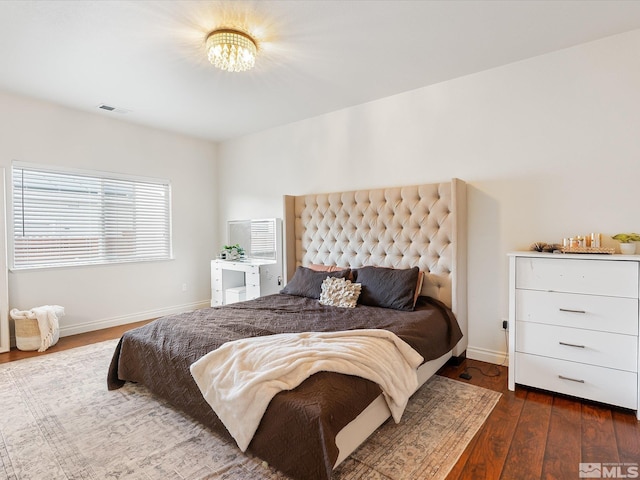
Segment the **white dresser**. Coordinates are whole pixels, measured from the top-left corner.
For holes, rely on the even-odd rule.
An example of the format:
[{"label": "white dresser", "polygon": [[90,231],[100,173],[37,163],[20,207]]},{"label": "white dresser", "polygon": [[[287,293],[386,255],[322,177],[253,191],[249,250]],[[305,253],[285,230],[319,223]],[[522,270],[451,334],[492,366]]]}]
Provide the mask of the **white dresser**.
[{"label": "white dresser", "polygon": [[[229,261],[217,259],[211,262],[211,286],[212,292],[211,307],[232,303],[239,300],[250,300],[266,295],[278,293],[283,288],[282,281],[282,268],[280,264],[274,261],[252,259],[241,261]],[[238,298],[236,294],[243,286],[244,295]],[[235,298],[230,299],[233,293]]]},{"label": "white dresser", "polygon": [[548,254],[531,252],[509,253],[510,276],[509,291],[509,389],[514,390],[517,383],[636,410],[640,420],[638,371],[639,355],[639,275],[640,256],[604,255]]}]

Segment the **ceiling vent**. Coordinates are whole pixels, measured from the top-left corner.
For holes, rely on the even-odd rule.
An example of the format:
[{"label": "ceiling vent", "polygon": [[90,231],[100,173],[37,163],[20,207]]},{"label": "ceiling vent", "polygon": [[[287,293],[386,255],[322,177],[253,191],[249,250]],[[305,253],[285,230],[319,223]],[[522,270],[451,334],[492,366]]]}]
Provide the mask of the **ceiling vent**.
[{"label": "ceiling vent", "polygon": [[124,114],[132,112],[129,110],[104,104],[100,104],[97,108],[107,111],[112,112]]}]

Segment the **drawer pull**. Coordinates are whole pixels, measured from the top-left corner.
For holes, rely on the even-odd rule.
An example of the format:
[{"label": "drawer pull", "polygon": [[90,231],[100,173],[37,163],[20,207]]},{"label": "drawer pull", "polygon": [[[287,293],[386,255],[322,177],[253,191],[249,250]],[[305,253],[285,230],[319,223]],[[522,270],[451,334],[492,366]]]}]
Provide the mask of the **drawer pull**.
[{"label": "drawer pull", "polygon": [[565,346],[573,347],[578,348],[585,348],[585,346],[583,345],[574,344],[562,342],[563,341],[559,341],[559,344]]},{"label": "drawer pull", "polygon": [[560,311],[563,312],[575,313],[586,314],[586,311],[582,310],[569,309],[559,308]]},{"label": "drawer pull", "polygon": [[585,381],[584,380],[571,378],[570,377],[566,377],[562,375],[558,375],[558,378],[565,380],[572,381],[578,383],[583,383],[584,385]]}]

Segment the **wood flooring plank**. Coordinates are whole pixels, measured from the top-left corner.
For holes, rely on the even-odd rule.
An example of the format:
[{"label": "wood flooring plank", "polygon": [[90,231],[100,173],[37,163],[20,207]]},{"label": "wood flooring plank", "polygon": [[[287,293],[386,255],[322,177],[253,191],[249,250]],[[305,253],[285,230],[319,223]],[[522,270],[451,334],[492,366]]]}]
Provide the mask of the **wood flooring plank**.
[{"label": "wood flooring plank", "polygon": [[581,462],[588,463],[617,463],[621,461],[618,452],[618,446],[614,430],[611,408],[601,405],[584,402],[581,409],[582,415],[581,428],[582,426],[581,445]]},{"label": "wood flooring plank", "polygon": [[640,424],[636,417],[635,412],[629,411],[623,411],[615,409],[612,412],[613,424],[617,443],[620,462],[633,463],[640,463]]},{"label": "wood flooring plank", "polygon": [[581,454],[581,404],[576,400],[556,395],[553,400],[541,478],[548,480],[563,480],[577,477]]},{"label": "wood flooring plank", "polygon": [[448,474],[445,480],[458,480],[460,477],[468,462],[472,452],[476,447],[482,436],[484,435],[483,431],[486,427],[487,423],[486,421],[485,423],[481,428],[476,434],[466,447],[464,451],[461,455],[457,462]]},{"label": "wood flooring plank", "polygon": [[527,392],[515,433],[511,442],[508,455],[500,478],[505,479],[533,480],[541,477],[543,463],[553,400],[553,395],[549,393],[533,390]]}]

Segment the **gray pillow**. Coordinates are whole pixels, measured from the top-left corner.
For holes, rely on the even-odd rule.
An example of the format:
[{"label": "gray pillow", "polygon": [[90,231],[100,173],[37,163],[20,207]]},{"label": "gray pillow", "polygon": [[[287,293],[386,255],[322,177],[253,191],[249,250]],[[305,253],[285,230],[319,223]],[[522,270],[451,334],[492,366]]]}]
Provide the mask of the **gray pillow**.
[{"label": "gray pillow", "polygon": [[298,266],[293,277],[281,291],[280,293],[305,297],[319,299],[322,291],[322,282],[328,277],[349,278],[350,274],[350,269],[332,272],[319,272],[300,266]]},{"label": "gray pillow", "polygon": [[407,311],[412,311],[414,307],[414,299],[419,276],[419,267],[408,269],[396,269],[381,267],[375,267],[367,266],[353,271],[355,281],[363,286],[358,302],[365,305],[381,307]]}]

